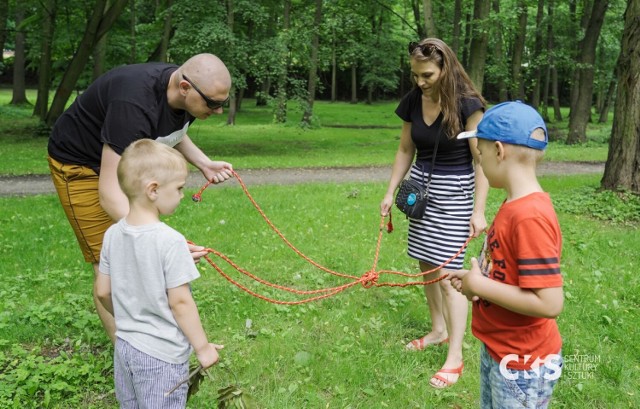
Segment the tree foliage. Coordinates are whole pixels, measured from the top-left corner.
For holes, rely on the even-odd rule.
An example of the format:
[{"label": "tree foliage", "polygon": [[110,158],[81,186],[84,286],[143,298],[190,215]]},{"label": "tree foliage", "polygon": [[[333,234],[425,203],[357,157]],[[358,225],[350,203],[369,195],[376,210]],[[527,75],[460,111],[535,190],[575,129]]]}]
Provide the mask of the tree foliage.
[{"label": "tree foliage", "polygon": [[[433,2],[424,0],[320,0],[321,18],[315,25],[316,0],[217,0],[205,2],[182,0],[0,0],[0,39],[5,49],[16,50],[16,12],[23,8],[25,19],[18,24],[25,41],[25,72],[17,71],[14,58],[0,59],[0,81],[18,83],[25,77],[28,87],[38,82],[39,97],[34,113],[51,125],[74,92],[82,92],[97,73],[120,65],[160,60],[179,64],[196,53],[210,52],[219,56],[229,67],[233,80],[232,106],[229,110],[229,124],[246,97],[255,97],[258,104],[271,104],[276,122],[291,120],[287,113],[288,101],[297,101],[303,109],[312,106],[313,98],[372,102],[378,99],[398,99],[411,87],[406,45],[433,31],[452,47],[490,103],[519,98],[539,108],[546,119],[551,120],[546,107],[554,107],[553,121],[561,119],[559,105],[570,106],[573,127],[567,131],[569,142],[585,141],[585,125],[594,115],[597,120],[606,121],[608,112],[616,104],[619,74],[616,70],[625,9],[634,0],[510,0]],[[100,38],[104,38],[104,52],[94,53]],[[43,106],[50,91],[55,91],[50,107]],[[314,87],[309,86],[309,78],[317,78]],[[317,47],[313,43],[314,33],[318,36]],[[55,24],[49,23],[49,16],[55,16]]]}]

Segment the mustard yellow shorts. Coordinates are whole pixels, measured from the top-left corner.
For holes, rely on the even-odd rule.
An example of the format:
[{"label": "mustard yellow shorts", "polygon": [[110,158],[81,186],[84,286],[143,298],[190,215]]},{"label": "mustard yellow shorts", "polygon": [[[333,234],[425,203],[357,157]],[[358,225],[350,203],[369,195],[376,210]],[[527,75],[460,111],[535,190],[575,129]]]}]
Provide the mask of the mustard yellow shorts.
[{"label": "mustard yellow shorts", "polygon": [[92,263],[99,263],[100,253],[105,232],[114,222],[100,205],[98,185],[99,177],[91,168],[79,165],[61,163],[49,156],[48,160],[53,182],[66,215],[73,229],[83,254],[85,261]]}]

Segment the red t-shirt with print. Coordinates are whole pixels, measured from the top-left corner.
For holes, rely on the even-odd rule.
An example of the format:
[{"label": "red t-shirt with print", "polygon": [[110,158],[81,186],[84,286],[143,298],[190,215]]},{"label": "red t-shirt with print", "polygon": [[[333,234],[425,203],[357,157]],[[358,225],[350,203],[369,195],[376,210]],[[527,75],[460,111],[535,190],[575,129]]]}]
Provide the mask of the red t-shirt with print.
[{"label": "red t-shirt with print", "polygon": [[[548,193],[536,192],[515,200],[503,203],[489,229],[479,261],[483,275],[500,282],[526,289],[537,289],[563,286],[563,282],[560,270],[560,259],[562,244],[562,238],[556,214]],[[473,304],[472,333],[485,344],[490,355],[499,363],[506,355],[515,354],[519,359],[509,361],[506,367],[519,370],[528,370],[537,359],[544,360],[549,354],[558,354],[561,348],[562,340],[555,319],[528,316],[515,312],[481,299]]]}]

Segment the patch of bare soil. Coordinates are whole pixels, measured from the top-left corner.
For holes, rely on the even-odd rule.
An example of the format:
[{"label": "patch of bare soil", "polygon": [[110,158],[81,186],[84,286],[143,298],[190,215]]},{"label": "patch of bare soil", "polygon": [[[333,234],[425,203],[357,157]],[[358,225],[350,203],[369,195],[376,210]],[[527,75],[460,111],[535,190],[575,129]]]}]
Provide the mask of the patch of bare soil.
[{"label": "patch of bare soil", "polygon": [[[376,166],[374,167],[343,167],[309,168],[271,169],[237,169],[236,171],[247,186],[275,184],[284,185],[300,183],[335,183],[354,182],[387,181],[390,176],[391,166]],[[24,196],[55,193],[55,191],[49,175],[25,175],[23,176],[0,176],[0,196]],[[538,168],[538,175],[544,175],[555,174],[560,175],[596,173],[601,175],[604,170],[604,163],[584,162],[542,162]],[[200,172],[194,172],[189,175],[187,186],[191,188],[201,187],[205,181]],[[232,179],[224,183],[224,186],[234,186],[239,184],[236,180]]]}]

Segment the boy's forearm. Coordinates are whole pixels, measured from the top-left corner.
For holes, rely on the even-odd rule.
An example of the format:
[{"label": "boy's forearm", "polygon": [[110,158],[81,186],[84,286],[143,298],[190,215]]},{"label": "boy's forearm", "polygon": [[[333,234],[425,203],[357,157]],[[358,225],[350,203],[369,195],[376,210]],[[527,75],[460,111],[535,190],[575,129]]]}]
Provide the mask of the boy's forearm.
[{"label": "boy's forearm", "polygon": [[111,297],[107,297],[109,298],[100,299],[100,301],[104,308],[113,316],[114,314],[114,310],[112,301]]},{"label": "boy's forearm", "polygon": [[98,300],[105,309],[112,315],[114,315],[114,311],[113,306],[111,290],[110,277],[104,274],[99,273],[95,280],[94,285],[94,292]]},{"label": "boy's forearm", "polygon": [[553,291],[554,299],[544,298],[540,297],[538,292],[528,289],[524,289],[519,287],[498,282],[485,277],[481,277],[474,286],[473,293],[485,300],[517,313],[530,316],[546,318],[555,318],[562,311],[562,291],[561,287],[550,289],[543,289]]},{"label": "boy's forearm", "polygon": [[200,319],[197,307],[193,299],[190,296],[186,299],[182,299],[177,302],[171,304],[171,310],[180,328],[196,352],[208,346],[208,340]]}]

